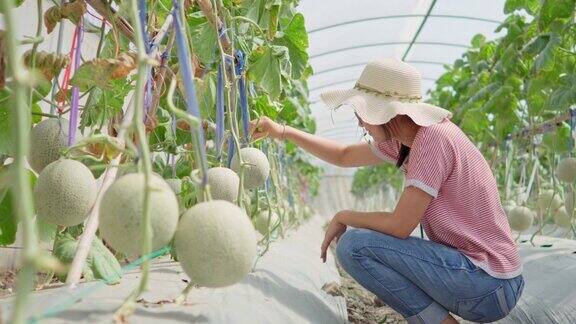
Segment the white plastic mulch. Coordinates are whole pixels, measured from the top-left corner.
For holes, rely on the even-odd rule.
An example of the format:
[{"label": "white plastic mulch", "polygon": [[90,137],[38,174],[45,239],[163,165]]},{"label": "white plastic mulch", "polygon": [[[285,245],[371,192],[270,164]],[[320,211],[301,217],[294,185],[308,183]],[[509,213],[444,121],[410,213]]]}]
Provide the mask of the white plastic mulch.
[{"label": "white plastic mulch", "polygon": [[[340,279],[332,254],[326,264],[322,264],[319,256],[321,241],[323,237],[322,225],[324,221],[321,217],[317,216],[291,233],[284,239],[273,243],[269,251],[258,263],[254,272],[248,275],[242,282],[230,287],[218,289],[192,289],[185,305],[177,305],[163,302],[175,298],[186,285],[182,280],[187,278],[177,263],[164,259],[157,260],[152,267],[151,271],[148,291],[142,296],[143,300],[128,321],[134,323],[347,323],[346,303],[343,297],[334,297],[324,292],[321,288],[325,283],[334,282],[339,283]],[[125,298],[139,282],[140,272],[134,271],[127,274],[119,285],[109,286],[102,286],[98,283],[83,284],[73,292],[63,288],[50,289],[34,293],[29,309],[29,315],[39,315],[60,306],[74,294],[96,286],[95,291],[87,295],[64,311],[48,319],[43,319],[40,323],[61,323],[65,322],[88,323],[110,323],[113,314]],[[3,320],[8,322],[11,306],[11,298],[1,301]]]}]

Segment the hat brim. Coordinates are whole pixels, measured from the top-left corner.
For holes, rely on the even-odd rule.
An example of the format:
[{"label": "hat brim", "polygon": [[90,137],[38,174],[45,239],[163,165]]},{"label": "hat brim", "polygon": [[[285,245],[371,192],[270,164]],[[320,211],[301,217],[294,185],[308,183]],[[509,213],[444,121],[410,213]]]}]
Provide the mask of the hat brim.
[{"label": "hat brim", "polygon": [[437,106],[421,102],[407,102],[389,97],[369,93],[356,89],[345,89],[328,91],[321,94],[322,101],[327,105],[329,109],[335,109],[343,105],[350,105],[363,121],[372,125],[378,125],[385,124],[397,115],[408,115],[417,125],[424,126],[430,126],[441,122],[446,118],[451,118],[453,113]]}]

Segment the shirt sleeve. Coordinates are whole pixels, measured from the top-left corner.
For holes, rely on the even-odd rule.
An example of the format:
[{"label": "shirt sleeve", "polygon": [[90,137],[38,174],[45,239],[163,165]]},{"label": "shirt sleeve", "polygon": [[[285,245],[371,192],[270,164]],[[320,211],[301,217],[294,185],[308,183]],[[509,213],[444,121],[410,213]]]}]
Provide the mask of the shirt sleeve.
[{"label": "shirt sleeve", "polygon": [[378,157],[386,162],[395,163],[398,161],[398,157],[401,145],[399,141],[391,139],[386,141],[382,142],[375,143],[375,142],[369,139],[368,144],[372,152]]},{"label": "shirt sleeve", "polygon": [[431,130],[424,133],[413,146],[409,155],[409,160],[407,169],[405,187],[412,186],[417,187],[435,198],[437,197],[442,186],[446,181],[451,173],[454,165],[454,150],[448,138],[442,133]]}]

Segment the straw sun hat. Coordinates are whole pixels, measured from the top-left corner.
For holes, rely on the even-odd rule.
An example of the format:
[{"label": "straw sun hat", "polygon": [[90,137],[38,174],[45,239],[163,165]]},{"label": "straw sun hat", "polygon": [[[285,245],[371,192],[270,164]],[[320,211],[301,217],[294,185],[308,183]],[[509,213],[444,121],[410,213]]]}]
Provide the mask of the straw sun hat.
[{"label": "straw sun hat", "polygon": [[407,115],[417,124],[421,126],[428,126],[439,123],[444,119],[452,116],[451,112],[436,106],[421,102],[421,77],[419,72],[413,67],[408,64],[396,59],[381,59],[367,64],[353,89],[327,91],[321,94],[321,98],[330,109],[335,109],[343,105],[350,105],[361,119],[368,124],[375,125],[385,124],[397,115]]}]

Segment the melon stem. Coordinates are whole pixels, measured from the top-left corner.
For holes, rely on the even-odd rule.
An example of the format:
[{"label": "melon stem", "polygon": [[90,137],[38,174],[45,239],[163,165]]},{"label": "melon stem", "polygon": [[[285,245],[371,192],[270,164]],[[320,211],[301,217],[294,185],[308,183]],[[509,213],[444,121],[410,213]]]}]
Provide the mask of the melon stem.
[{"label": "melon stem", "polygon": [[[191,130],[195,127],[200,127],[200,123],[199,119],[193,116],[178,108],[174,105],[173,98],[176,86],[176,80],[172,78],[167,94],[167,104],[168,108],[176,117],[184,119],[188,123]],[[212,200],[208,184],[204,185],[203,186],[202,181],[194,181],[199,185],[201,189],[198,194],[201,198],[202,201],[207,201]],[[199,146],[200,144],[195,132],[192,131],[191,134],[194,144],[194,158],[199,161],[202,157]],[[207,169],[205,172],[207,173]]]},{"label": "melon stem", "polygon": [[149,256],[152,251],[152,231],[150,217],[150,180],[152,176],[152,168],[149,149],[143,120],[144,96],[149,60],[146,51],[142,32],[142,28],[138,14],[138,9],[137,0],[131,0],[131,11],[135,33],[135,40],[138,52],[138,68],[134,104],[134,113],[132,122],[136,132],[136,137],[139,144],[140,158],[143,167],[145,188],[143,200],[142,253],[143,261],[141,267],[142,276],[138,286],[128,297],[116,312],[116,316],[127,316],[132,314],[136,300],[147,287],[150,264],[150,258]]},{"label": "melon stem", "polygon": [[175,300],[175,304],[177,305],[181,305],[186,301],[187,297],[192,289],[195,285],[191,280],[188,284],[180,294]]},{"label": "melon stem", "polygon": [[[231,42],[229,46],[231,53],[226,53],[222,43],[222,38],[219,34],[219,27],[216,21],[218,19],[214,19],[214,29],[217,34],[218,40],[218,46],[220,53],[222,67],[224,72],[223,75],[223,81],[226,97],[226,110],[229,116],[229,121],[230,133],[233,139],[236,150],[236,154],[235,154],[238,165],[240,166],[238,174],[240,180],[237,201],[238,206],[246,211],[246,208],[244,204],[244,172],[243,161],[240,152],[241,147],[239,138],[238,123],[237,117],[235,111],[232,110],[232,106],[236,104],[235,67],[233,52],[233,45]],[[210,6],[215,10],[211,13],[203,12],[207,16],[218,17],[218,8],[220,4]],[[229,64],[226,62],[228,57],[230,60]],[[201,8],[208,7],[206,6],[201,6]],[[207,0],[199,0],[202,1],[209,1]]]},{"label": "melon stem", "polygon": [[11,322],[17,324],[24,323],[26,314],[26,302],[33,285],[36,269],[34,260],[38,254],[38,249],[34,226],[32,219],[34,213],[32,191],[28,172],[25,165],[25,157],[29,150],[30,124],[30,113],[31,109],[27,102],[28,87],[32,86],[19,58],[16,36],[13,32],[17,29],[14,23],[13,8],[13,1],[0,1],[0,11],[4,13],[7,66],[13,77],[12,129],[14,140],[14,160],[11,166],[12,180],[11,193],[17,217],[22,226],[24,241],[22,255],[22,267],[17,277],[17,288]]}]

